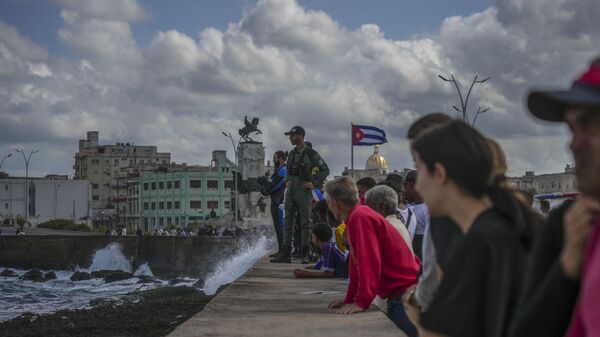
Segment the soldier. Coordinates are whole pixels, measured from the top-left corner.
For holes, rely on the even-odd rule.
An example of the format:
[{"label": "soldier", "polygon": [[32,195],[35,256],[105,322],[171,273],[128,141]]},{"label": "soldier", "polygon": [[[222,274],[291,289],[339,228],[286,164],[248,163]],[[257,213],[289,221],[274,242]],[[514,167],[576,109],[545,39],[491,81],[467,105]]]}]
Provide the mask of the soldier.
[{"label": "soldier", "polygon": [[327,165],[317,152],[313,149],[307,146],[304,141],[305,131],[301,126],[296,126],[284,134],[290,137],[290,143],[296,147],[289,153],[287,160],[287,173],[286,177],[287,191],[285,198],[285,224],[284,237],[282,251],[270,261],[276,263],[291,263],[291,246],[293,233],[294,221],[299,217],[299,225],[301,229],[301,245],[302,259],[301,263],[309,263],[308,259],[310,232],[311,207],[313,198],[312,189],[316,187],[321,187],[329,173],[329,169]]}]

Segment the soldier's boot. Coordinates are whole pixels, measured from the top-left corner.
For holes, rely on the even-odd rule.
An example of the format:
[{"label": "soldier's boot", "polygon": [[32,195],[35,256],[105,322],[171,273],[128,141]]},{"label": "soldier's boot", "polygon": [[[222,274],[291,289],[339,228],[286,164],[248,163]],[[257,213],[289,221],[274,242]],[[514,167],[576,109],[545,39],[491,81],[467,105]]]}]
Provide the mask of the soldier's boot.
[{"label": "soldier's boot", "polygon": [[276,256],[269,261],[272,263],[291,263],[291,247],[289,246],[283,246],[283,247],[279,255]]},{"label": "soldier's boot", "polygon": [[309,246],[305,246],[303,247],[302,248],[302,252],[301,264],[309,264],[310,262],[309,258],[310,248]]},{"label": "soldier's boot", "polygon": [[273,258],[278,256],[281,252],[281,250],[278,250],[276,253],[269,255],[269,258]]}]

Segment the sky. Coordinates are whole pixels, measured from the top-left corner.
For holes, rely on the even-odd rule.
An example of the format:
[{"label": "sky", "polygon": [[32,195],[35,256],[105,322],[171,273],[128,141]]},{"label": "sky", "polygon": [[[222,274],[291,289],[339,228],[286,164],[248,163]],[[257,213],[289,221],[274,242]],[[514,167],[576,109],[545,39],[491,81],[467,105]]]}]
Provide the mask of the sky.
[{"label": "sky", "polygon": [[[0,0],[0,157],[13,152],[1,168],[12,175],[24,175],[24,160],[14,149],[37,150],[30,162],[30,175],[73,174],[74,155],[87,130],[99,130],[101,144],[121,142],[158,146],[159,152],[171,152],[172,161],[207,165],[215,148],[232,152],[230,141],[222,135],[222,130],[236,135],[246,115],[260,118],[259,127],[263,133],[254,139],[264,142],[267,160],[275,150],[292,148],[283,133],[298,124],[307,130],[307,138],[328,163],[335,176],[350,164],[350,122],[384,128],[389,138],[381,150],[392,170],[413,166],[405,134],[412,121],[428,112],[440,111],[456,115],[451,105],[460,105],[455,87],[437,77],[454,75],[465,88],[475,75],[491,79],[474,87],[468,106],[471,115],[479,106],[490,109],[478,117],[476,127],[485,134],[498,140],[508,156],[509,175],[519,176],[532,169],[539,173],[559,172],[573,160],[568,150],[569,132],[564,125],[543,123],[530,117],[524,104],[527,92],[533,88],[566,88],[599,53],[600,29],[596,19],[600,12],[599,0],[501,0],[495,1],[441,0],[412,1],[296,0],[147,1],[125,0]],[[356,147],[354,168],[362,168],[373,150],[369,147]]]}]

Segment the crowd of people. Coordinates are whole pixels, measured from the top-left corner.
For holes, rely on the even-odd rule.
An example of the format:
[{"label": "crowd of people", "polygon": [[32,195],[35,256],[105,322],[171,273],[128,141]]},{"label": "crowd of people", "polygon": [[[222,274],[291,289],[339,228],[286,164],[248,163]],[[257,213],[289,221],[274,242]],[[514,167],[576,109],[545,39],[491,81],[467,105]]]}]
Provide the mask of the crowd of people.
[{"label": "crowd of people", "polygon": [[184,228],[178,227],[170,229],[158,228],[154,230],[153,236],[177,236],[181,237],[198,236],[231,236],[242,235],[247,232],[241,226],[237,226],[233,228],[217,226],[214,226],[210,224],[206,224],[208,225],[201,226],[196,229],[192,228]]},{"label": "crowd of people", "polygon": [[274,155],[279,167],[266,194],[271,196],[273,220],[280,251],[273,256],[272,263],[291,263],[292,234],[295,227],[301,229],[300,256],[307,256],[309,242],[320,249],[321,256],[316,264],[293,270],[297,278],[345,277],[349,281],[345,298],[334,301],[328,306],[340,314],[354,314],[367,310],[374,304],[380,307],[407,336],[506,336],[583,337],[600,336],[600,311],[597,306],[600,295],[600,59],[574,82],[568,91],[530,91],[527,101],[530,112],[541,120],[566,123],[571,132],[570,148],[576,164],[577,185],[581,193],[577,198],[551,210],[542,202],[542,214],[532,209],[533,196],[527,191],[513,190],[506,178],[506,159],[500,144],[469,125],[441,113],[424,115],[410,126],[407,137],[416,168],[404,177],[392,173],[379,183],[371,178],[355,181],[346,175],[329,181],[323,185],[325,201],[319,202],[311,197],[313,191],[321,187],[328,173],[327,166],[313,149],[305,156],[304,129],[295,126],[288,134],[294,147],[287,159],[281,150]]}]

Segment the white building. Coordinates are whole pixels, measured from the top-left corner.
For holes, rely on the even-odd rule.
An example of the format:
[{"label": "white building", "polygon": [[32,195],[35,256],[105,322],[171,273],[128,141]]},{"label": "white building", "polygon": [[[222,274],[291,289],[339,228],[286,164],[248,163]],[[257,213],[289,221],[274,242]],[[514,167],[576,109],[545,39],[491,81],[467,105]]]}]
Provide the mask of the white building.
[{"label": "white building", "polygon": [[[29,195],[27,202],[29,206],[29,221],[33,226],[52,219],[67,219],[86,224],[91,214],[91,183],[86,180],[67,180],[66,177],[48,176],[44,178],[29,178]],[[24,177],[9,177],[5,175],[0,177],[0,221],[8,219],[11,223],[15,223],[17,218],[26,219],[26,183]]]}]

